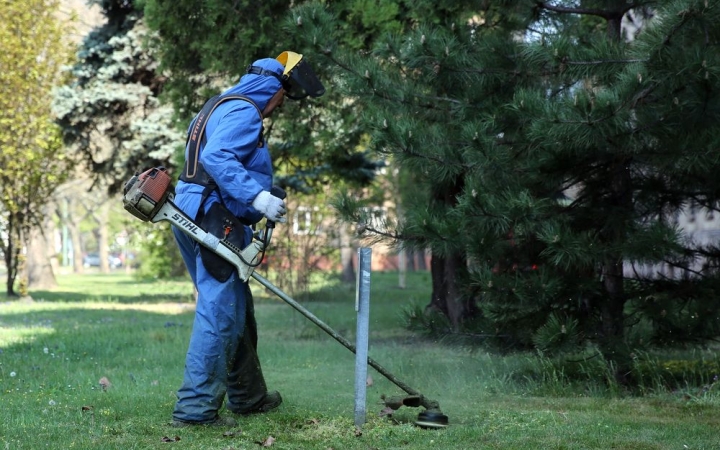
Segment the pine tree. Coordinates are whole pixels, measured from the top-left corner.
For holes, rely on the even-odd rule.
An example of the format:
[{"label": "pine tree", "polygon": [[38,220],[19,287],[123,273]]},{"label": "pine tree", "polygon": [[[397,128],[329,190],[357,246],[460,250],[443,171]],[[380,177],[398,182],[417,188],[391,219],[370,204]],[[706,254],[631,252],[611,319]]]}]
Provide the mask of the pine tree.
[{"label": "pine tree", "polygon": [[[680,208],[696,202],[715,210],[718,185],[710,174],[718,168],[718,158],[714,155],[719,131],[713,121],[718,115],[718,79],[711,76],[714,57],[719,35],[712,23],[720,12],[719,2],[673,1],[654,3],[653,18],[630,44],[621,38],[621,19],[630,9],[640,10],[647,2],[585,2],[564,9],[546,6],[540,14],[550,20],[579,20],[581,25],[594,24],[596,30],[579,40],[572,34],[558,33],[526,47],[527,60],[553,74],[548,78],[552,96],[540,91],[519,93],[511,107],[530,120],[524,134],[523,150],[534,153],[524,185],[536,200],[544,192],[556,197],[563,194],[566,201],[556,202],[526,231],[515,234],[521,248],[534,248],[530,255],[551,271],[541,270],[536,279],[558,291],[546,301],[538,317],[558,317],[557,322],[527,323],[534,332],[534,344],[552,349],[552,336],[564,335],[577,322],[576,343],[593,342],[615,367],[619,382],[630,382],[630,354],[643,344],[700,342],[718,335],[715,295],[717,250],[712,246],[700,246],[685,240],[673,220]],[[637,276],[631,269],[639,264],[672,264],[686,273],[683,281],[657,276]],[[521,306],[532,292],[511,281],[518,295],[502,295],[494,302],[502,313],[508,305]],[[708,267],[689,276],[693,258],[707,257]],[[694,167],[700,158],[703,167]]]},{"label": "pine tree", "polygon": [[[523,29],[523,22],[513,2],[496,2],[481,11],[472,10],[474,3],[450,2],[435,4],[421,2],[403,5],[411,10],[403,13],[409,23],[399,33],[388,33],[376,37],[373,52],[347,52],[342,44],[342,38],[333,36],[333,25],[339,19],[324,8],[308,8],[295,10],[296,19],[308,23],[297,34],[314,45],[319,57],[323,55],[338,69],[336,75],[342,80],[343,94],[354,99],[368,129],[373,135],[373,148],[378,154],[395,161],[405,170],[410,171],[415,184],[411,203],[402,206],[408,212],[396,233],[406,247],[432,250],[433,293],[429,307],[447,315],[455,328],[477,312],[476,300],[471,292],[463,287],[468,275],[466,237],[458,234],[458,218],[454,213],[470,172],[463,162],[462,137],[471,130],[469,141],[474,143],[489,125],[484,116],[495,106],[512,99],[513,85],[526,81],[521,77],[506,85],[500,82],[515,72],[514,61],[494,51],[495,46],[518,47],[511,32]],[[351,198],[344,200],[345,210],[353,220],[359,220]],[[476,67],[490,67],[487,73]],[[422,23],[421,16],[432,23]]]},{"label": "pine tree", "polygon": [[[294,32],[337,68],[338,85],[362,107],[364,125],[373,131],[372,149],[396,160],[416,180],[415,203],[403,206],[407,212],[395,235],[410,245],[429,246],[433,253],[433,304],[445,314],[456,331],[473,320],[478,333],[504,348],[570,352],[596,346],[616,371],[618,381],[629,382],[630,353],[642,345],[699,342],[718,335],[716,291],[718,246],[689,243],[673,219],[683,207],[693,204],[717,210],[718,128],[718,20],[720,2],[694,0],[651,2],[606,2],[485,2],[460,6],[434,23],[418,21],[414,29],[377,39],[371,52],[345,52],[332,28],[336,18],[325,7],[307,7],[294,10],[304,27]],[[640,264],[670,264],[688,275],[679,279],[638,276],[624,269]],[[630,13],[637,19],[647,18],[631,43],[621,35],[621,22]],[[693,268],[699,257],[706,266]]]}]

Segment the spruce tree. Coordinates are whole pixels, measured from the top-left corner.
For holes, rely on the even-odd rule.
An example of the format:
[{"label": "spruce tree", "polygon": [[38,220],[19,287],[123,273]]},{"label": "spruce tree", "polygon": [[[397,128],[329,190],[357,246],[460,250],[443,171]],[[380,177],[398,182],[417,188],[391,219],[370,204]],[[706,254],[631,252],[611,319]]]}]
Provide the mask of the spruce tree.
[{"label": "spruce tree", "polygon": [[66,144],[72,152],[83,160],[89,175],[112,193],[118,192],[136,171],[159,165],[173,167],[176,154],[183,148],[184,134],[173,122],[173,107],[161,103],[160,99],[167,77],[159,72],[156,54],[152,47],[153,33],[145,26],[142,12],[133,2],[124,0],[91,0],[101,7],[105,22],[94,28],[84,39],[78,50],[77,61],[70,69],[71,81],[54,93],[53,106]]}]

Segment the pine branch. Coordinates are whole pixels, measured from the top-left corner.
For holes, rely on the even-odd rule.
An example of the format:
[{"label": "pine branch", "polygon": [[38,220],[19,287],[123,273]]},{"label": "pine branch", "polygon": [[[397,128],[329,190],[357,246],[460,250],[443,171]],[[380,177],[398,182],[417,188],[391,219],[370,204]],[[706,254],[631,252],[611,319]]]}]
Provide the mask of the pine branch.
[{"label": "pine branch", "polygon": [[648,62],[648,59],[611,59],[609,60],[585,61],[574,61],[568,60],[564,61],[565,64],[570,65],[589,65],[612,64],[618,64],[641,63]]},{"label": "pine branch", "polygon": [[567,7],[550,5],[546,2],[542,1],[536,1],[536,5],[540,8],[559,13],[568,14],[593,15],[609,20],[616,19],[623,16],[629,10],[656,2],[641,2],[628,4],[616,11],[602,10],[599,9]]},{"label": "pine branch", "polygon": [[[425,100],[432,100],[445,102],[457,104],[462,104],[464,103],[460,100],[454,99],[446,97],[426,96],[427,95],[414,94],[413,97]],[[423,108],[427,108],[429,106],[425,106],[421,105]],[[476,108],[474,109],[478,109],[480,108]]]},{"label": "pine branch", "polygon": [[360,229],[358,234],[363,234],[367,232],[372,234],[378,237],[387,238],[393,240],[402,240],[404,239],[403,235],[379,230],[373,227],[366,224],[360,224]]},{"label": "pine branch", "polygon": [[685,265],[671,261],[667,259],[663,259],[663,262],[671,266],[671,267],[680,269],[685,271],[690,272],[702,278],[706,278],[706,275],[699,271],[698,271],[691,269]]},{"label": "pine branch", "polygon": [[420,159],[432,161],[437,163],[443,166],[455,166],[464,169],[469,168],[461,164],[456,161],[447,161],[439,157],[430,156],[418,153],[410,149],[409,147],[400,145],[399,147],[401,151],[404,155],[414,157]]},{"label": "pine branch", "polygon": [[683,13],[678,14],[682,17],[682,20],[674,26],[672,28],[668,34],[663,41],[661,45],[665,46],[669,45],[672,37],[674,37],[675,33],[679,31],[689,20],[688,16],[687,11]]}]

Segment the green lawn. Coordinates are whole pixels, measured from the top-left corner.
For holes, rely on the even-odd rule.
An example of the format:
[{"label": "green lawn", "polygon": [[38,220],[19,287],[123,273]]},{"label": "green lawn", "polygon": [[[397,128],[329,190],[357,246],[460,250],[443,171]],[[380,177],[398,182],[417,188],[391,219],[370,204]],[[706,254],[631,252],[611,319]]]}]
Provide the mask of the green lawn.
[{"label": "green lawn", "polygon": [[[537,365],[529,355],[493,356],[481,351],[449,347],[417,339],[402,328],[402,309],[426,301],[429,274],[412,274],[406,290],[396,289],[396,275],[376,273],[372,275],[370,356],[410,386],[438,402],[452,424],[443,430],[425,430],[412,425],[420,409],[402,408],[390,419],[377,415],[383,408],[379,396],[403,393],[371,368],[373,383],[368,388],[368,421],[357,434],[353,422],[354,355],[282,301],[265,295],[261,286],[254,284],[260,333],[260,351],[268,384],[282,393],[285,401],[277,412],[240,419],[232,433],[212,428],[175,429],[168,426],[183,369],[184,357],[192,322],[192,288],[188,282],[140,282],[120,273],[109,275],[62,276],[59,288],[51,292],[31,292],[34,302],[1,301],[0,314],[0,449],[255,449],[272,436],[272,449],[633,449],[720,449],[720,398],[712,388],[696,395],[661,391],[644,397],[622,396],[597,387],[566,387],[547,378],[535,381],[516,376]],[[304,306],[352,341],[355,333],[354,285],[342,287],[327,286]],[[98,381],[104,376],[111,384],[105,391]]]}]

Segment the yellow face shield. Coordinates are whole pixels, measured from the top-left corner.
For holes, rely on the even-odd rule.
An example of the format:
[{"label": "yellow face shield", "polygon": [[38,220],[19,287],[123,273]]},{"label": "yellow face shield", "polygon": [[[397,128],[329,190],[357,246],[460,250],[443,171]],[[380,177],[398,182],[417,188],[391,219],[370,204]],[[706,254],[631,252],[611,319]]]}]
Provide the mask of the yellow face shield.
[{"label": "yellow face shield", "polygon": [[285,51],[276,58],[284,67],[284,72],[281,81],[286,92],[287,97],[295,100],[304,98],[308,96],[315,97],[321,97],[325,92],[325,88],[315,74],[309,64],[303,57],[303,55],[288,51]]}]

